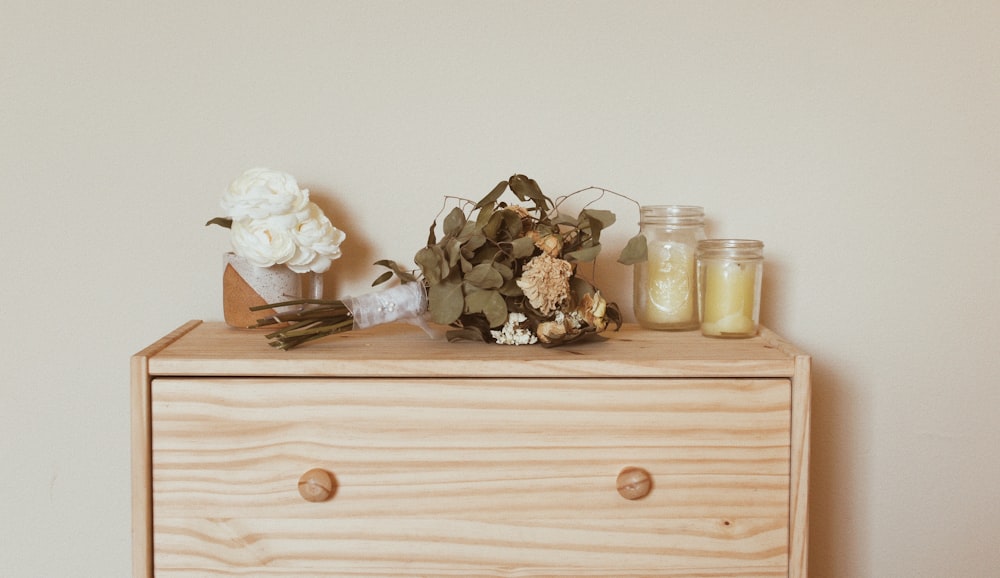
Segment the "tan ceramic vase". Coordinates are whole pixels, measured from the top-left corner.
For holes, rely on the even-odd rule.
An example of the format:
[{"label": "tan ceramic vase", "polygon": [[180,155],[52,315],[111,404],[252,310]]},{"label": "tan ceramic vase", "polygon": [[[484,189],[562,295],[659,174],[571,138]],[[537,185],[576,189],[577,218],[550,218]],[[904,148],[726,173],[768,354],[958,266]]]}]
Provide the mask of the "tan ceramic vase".
[{"label": "tan ceramic vase", "polygon": [[248,328],[254,326],[259,319],[277,314],[274,309],[251,311],[252,307],[302,298],[302,283],[300,275],[281,265],[266,268],[253,265],[244,258],[231,253],[226,253],[224,259],[223,288],[223,305],[225,321],[229,326],[237,328]]}]

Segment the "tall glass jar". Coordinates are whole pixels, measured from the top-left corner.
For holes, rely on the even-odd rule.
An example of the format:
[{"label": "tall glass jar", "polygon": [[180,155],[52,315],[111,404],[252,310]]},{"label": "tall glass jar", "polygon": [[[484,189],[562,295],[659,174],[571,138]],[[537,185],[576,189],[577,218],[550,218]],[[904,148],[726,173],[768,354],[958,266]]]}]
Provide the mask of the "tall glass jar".
[{"label": "tall glass jar", "polygon": [[634,264],[633,301],[635,318],[642,327],[658,330],[688,330],[698,328],[698,316],[695,254],[698,242],[705,238],[703,208],[698,206],[668,205],[657,205],[640,207],[640,231],[647,240],[647,261]]},{"label": "tall glass jar", "polygon": [[751,337],[756,335],[758,328],[763,267],[763,242],[755,240],[733,239],[710,239],[699,242],[697,252],[701,329],[703,335],[714,337]]}]

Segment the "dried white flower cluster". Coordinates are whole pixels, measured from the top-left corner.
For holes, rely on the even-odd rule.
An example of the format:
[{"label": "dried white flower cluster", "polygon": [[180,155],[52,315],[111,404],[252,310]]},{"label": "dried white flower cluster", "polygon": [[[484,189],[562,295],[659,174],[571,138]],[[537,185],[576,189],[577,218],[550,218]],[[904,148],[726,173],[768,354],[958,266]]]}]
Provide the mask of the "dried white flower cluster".
[{"label": "dried white flower cluster", "polygon": [[345,233],[333,226],[318,205],[310,201],[308,189],[300,189],[294,177],[286,173],[255,167],[247,171],[232,183],[222,197],[221,204],[228,218],[232,219],[231,239],[235,252],[261,268],[281,264],[298,273],[312,272],[321,273],[329,269],[333,260],[341,257],[340,245],[346,237]]},{"label": "dried white flower cluster", "polygon": [[530,260],[525,266],[521,278],[515,282],[522,290],[532,306],[544,315],[549,315],[558,310],[559,306],[569,294],[569,281],[573,274],[573,266],[567,261],[559,258],[553,257],[547,253],[541,253]]},{"label": "dried white flower cluster", "polygon": [[528,320],[524,314],[516,312],[510,312],[506,323],[502,326],[500,330],[491,330],[491,334],[497,344],[504,345],[529,345],[537,342],[536,336],[528,329],[520,325]]}]

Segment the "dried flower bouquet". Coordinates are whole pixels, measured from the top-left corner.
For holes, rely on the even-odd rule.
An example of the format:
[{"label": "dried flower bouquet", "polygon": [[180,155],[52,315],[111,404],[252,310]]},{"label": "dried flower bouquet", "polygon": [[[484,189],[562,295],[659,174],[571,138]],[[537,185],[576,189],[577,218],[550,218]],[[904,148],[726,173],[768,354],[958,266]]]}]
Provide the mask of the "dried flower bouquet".
[{"label": "dried flower bouquet", "polygon": [[[409,271],[389,259],[375,263],[389,269],[372,284],[377,286],[397,276],[402,285],[358,299],[328,300],[305,300],[268,305],[267,308],[297,304],[310,305],[303,310],[261,320],[257,326],[288,322],[292,325],[268,335],[273,346],[285,349],[331,334],[395,320],[427,317],[431,322],[452,327],[447,333],[449,341],[468,340],[517,345],[537,343],[556,345],[573,342],[604,331],[610,324],[620,328],[622,320],[618,307],[604,298],[599,289],[579,274],[579,264],[594,261],[601,251],[600,234],[616,221],[611,211],[585,208],[575,217],[564,216],[533,179],[517,174],[499,183],[480,202],[461,200],[461,205],[450,210],[441,222],[441,238],[437,237],[438,220],[433,221],[426,245],[413,258],[420,271]],[[629,241],[618,260],[627,265],[645,258],[645,241],[638,235]],[[509,189],[521,204],[507,204],[499,199]]]}]

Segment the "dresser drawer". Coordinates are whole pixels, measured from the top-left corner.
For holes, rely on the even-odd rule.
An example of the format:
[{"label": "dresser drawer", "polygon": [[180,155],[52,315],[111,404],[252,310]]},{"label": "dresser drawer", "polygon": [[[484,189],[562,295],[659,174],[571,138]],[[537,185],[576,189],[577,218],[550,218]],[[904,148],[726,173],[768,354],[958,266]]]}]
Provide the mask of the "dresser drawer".
[{"label": "dresser drawer", "polygon": [[[788,379],[468,379],[156,378],[151,383],[153,563],[156,576],[767,576],[788,576],[791,390]],[[305,501],[297,491],[300,475],[316,467],[334,474],[334,495],[322,502]],[[629,466],[644,468],[652,477],[651,492],[641,499],[624,499],[617,490],[618,473]]]}]

